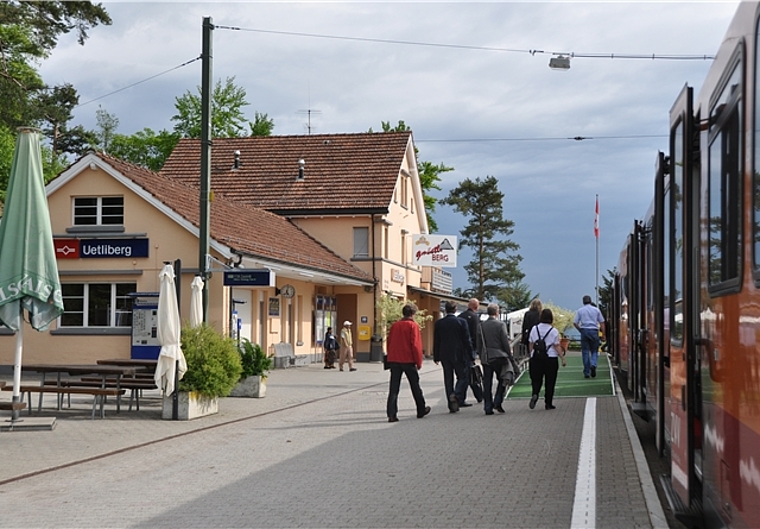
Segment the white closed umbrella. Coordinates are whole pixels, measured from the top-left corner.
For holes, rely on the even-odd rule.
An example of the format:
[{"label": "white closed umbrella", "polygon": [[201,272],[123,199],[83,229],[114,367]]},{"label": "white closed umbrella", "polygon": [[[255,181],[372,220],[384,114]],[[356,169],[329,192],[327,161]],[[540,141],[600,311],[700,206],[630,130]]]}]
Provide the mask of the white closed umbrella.
[{"label": "white closed umbrella", "polygon": [[164,395],[171,395],[175,389],[175,375],[178,382],[187,370],[187,366],[184,355],[181,349],[181,326],[174,280],[175,276],[173,267],[167,263],[159,274],[160,287],[159,292],[157,327],[158,340],[161,347],[154,377],[156,385],[163,390]]},{"label": "white closed umbrella", "polygon": [[194,328],[203,324],[203,294],[204,282],[200,276],[196,276],[193,280],[191,284],[190,313],[190,326]]}]

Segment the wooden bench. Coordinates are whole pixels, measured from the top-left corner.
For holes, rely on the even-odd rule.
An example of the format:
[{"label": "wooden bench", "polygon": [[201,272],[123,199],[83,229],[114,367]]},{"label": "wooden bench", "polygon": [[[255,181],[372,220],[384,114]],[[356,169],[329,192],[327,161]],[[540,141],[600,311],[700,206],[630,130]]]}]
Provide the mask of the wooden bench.
[{"label": "wooden bench", "polygon": [[9,411],[17,411],[22,410],[26,408],[26,402],[0,402],[0,410]]},{"label": "wooden bench", "polygon": [[[143,390],[150,390],[157,389],[155,382],[151,379],[122,378],[118,384],[116,379],[106,379],[106,388],[119,388],[123,390],[130,390],[129,411],[131,411],[133,402],[134,401],[136,405],[136,410],[139,411],[139,399]],[[102,385],[102,379],[95,377],[83,377],[79,380],[65,380],[61,381],[61,386],[72,387],[77,387],[100,388]],[[46,384],[56,384],[55,381],[46,381]]]},{"label": "wooden bench", "polygon": [[[31,416],[31,393],[40,393],[41,397],[43,393],[53,393],[58,395],[58,406],[60,408],[63,395],[80,394],[93,396],[92,419],[95,417],[95,412],[98,402],[100,402],[100,416],[104,419],[104,406],[105,398],[109,396],[118,396],[124,394],[125,390],[118,390],[114,388],[88,387],[75,387],[55,386],[47,384],[38,386],[32,385],[23,385],[19,387],[19,393],[27,393],[27,401],[29,405],[29,413]],[[41,399],[37,410],[41,412]],[[13,388],[5,387],[1,389],[7,391]]]}]

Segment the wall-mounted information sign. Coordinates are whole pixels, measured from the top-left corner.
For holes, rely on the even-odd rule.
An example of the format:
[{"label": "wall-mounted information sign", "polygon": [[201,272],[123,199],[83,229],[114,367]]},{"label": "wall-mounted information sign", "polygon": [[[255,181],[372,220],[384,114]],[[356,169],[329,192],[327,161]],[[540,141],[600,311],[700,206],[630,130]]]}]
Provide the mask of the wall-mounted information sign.
[{"label": "wall-mounted information sign", "polygon": [[131,358],[136,359],[157,359],[160,352],[160,346],[157,335],[157,323],[158,292],[139,292],[130,294],[133,298],[131,354]]},{"label": "wall-mounted information sign", "polygon": [[275,287],[275,273],[268,269],[237,269],[235,270],[228,270],[224,272],[224,286],[250,286]]}]

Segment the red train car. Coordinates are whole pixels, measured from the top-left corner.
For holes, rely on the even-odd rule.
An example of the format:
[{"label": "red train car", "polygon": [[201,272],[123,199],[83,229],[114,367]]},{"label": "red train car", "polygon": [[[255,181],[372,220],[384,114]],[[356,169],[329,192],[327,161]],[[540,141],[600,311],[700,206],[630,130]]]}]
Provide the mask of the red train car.
[{"label": "red train car", "polygon": [[670,462],[670,474],[664,478],[671,504],[680,520],[690,527],[760,527],[760,135],[760,85],[758,80],[760,49],[760,3],[741,2],[697,97],[687,84],[670,110],[670,151],[657,157],[653,203],[643,220],[637,221],[625,244],[613,286],[614,360],[625,374],[633,396],[633,410],[656,424],[657,445]]}]

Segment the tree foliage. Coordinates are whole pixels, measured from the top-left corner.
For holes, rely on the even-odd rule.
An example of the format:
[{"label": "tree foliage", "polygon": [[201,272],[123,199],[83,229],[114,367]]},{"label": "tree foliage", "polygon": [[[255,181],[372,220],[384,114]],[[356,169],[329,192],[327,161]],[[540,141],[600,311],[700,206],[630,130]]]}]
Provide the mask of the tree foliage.
[{"label": "tree foliage", "polygon": [[271,136],[274,128],[275,127],[273,119],[270,119],[266,113],[260,113],[256,111],[255,113],[254,122],[249,122],[250,130],[250,136],[255,137],[266,137]]},{"label": "tree foliage", "polygon": [[503,218],[503,203],[504,195],[498,188],[498,180],[491,175],[482,180],[478,177],[474,181],[466,178],[439,203],[451,206],[456,211],[469,218],[468,224],[460,231],[461,237],[458,248],[468,247],[473,250],[474,259],[463,267],[473,288],[465,292],[468,297],[472,296],[482,300],[498,298],[508,288],[519,283],[525,277],[518,266],[523,257],[516,253],[520,246],[508,238],[513,232],[514,222]]},{"label": "tree foliage", "polygon": [[174,149],[180,138],[179,133],[162,130],[157,133],[148,127],[130,136],[118,134],[114,135],[110,145],[110,154],[120,159],[146,168],[156,172],[160,171],[167,159]]},{"label": "tree foliage", "polygon": [[83,127],[69,127],[67,122],[71,120],[71,111],[78,101],[76,91],[68,84],[52,88],[46,87],[36,67],[39,62],[49,56],[62,35],[75,32],[79,44],[84,44],[90,29],[100,24],[111,25],[111,19],[101,4],[95,4],[85,1],[36,1],[2,0],[0,4],[0,199],[4,199],[15,143],[16,129],[21,126],[39,126],[51,143],[50,147],[43,146],[43,169],[46,182],[60,171],[64,164],[60,157],[61,153],[79,150],[88,141]]},{"label": "tree foliage", "polygon": [[[415,145],[415,153],[417,160],[417,169],[420,181],[427,220],[430,233],[434,233],[438,231],[438,226],[432,215],[435,211],[437,200],[428,193],[432,190],[442,190],[438,184],[441,180],[440,175],[455,168],[446,166],[442,163],[437,165],[427,161],[420,160],[419,155],[419,151]],[[411,131],[411,128],[405,124],[404,120],[399,120],[396,126],[391,126],[390,122],[382,121],[381,126],[383,132],[402,132]],[[374,129],[370,128],[368,132],[372,133]]]},{"label": "tree foliage", "polygon": [[[378,324],[382,327],[379,330],[386,339],[391,325],[403,317],[402,310],[404,306],[409,302],[400,299],[386,293],[378,299],[376,304],[379,314],[379,320]],[[433,319],[433,315],[428,315],[426,309],[418,309],[417,313],[414,315],[414,319],[419,326],[421,330],[424,329],[427,322]]]},{"label": "tree foliage", "polygon": [[611,311],[613,300],[613,290],[614,280],[616,272],[616,268],[610,269],[607,270],[607,276],[602,276],[603,285],[599,287],[598,293],[599,299],[599,308],[603,315],[607,318],[611,315]]},{"label": "tree foliage", "polygon": [[[224,85],[219,79],[212,90],[211,99],[211,138],[246,136],[246,130],[250,130],[251,135],[266,136],[270,135],[274,126],[273,120],[269,119],[266,114],[255,113],[254,123],[249,121],[245,118],[242,108],[250,104],[246,100],[246,90],[234,84],[235,76],[226,78]],[[202,112],[202,91],[199,85],[196,95],[187,90],[182,96],[175,98],[175,107],[177,112],[171,119],[175,124],[174,129],[181,137],[200,138],[202,130],[201,124]]]},{"label": "tree foliage", "polygon": [[84,44],[90,29],[100,24],[109,25],[112,21],[102,5],[84,1],[31,1],[5,0],[0,3],[0,102],[0,121],[13,130],[18,126],[31,125],[40,117],[34,104],[34,96],[45,87],[34,65],[48,56],[61,36],[75,30],[79,44]]},{"label": "tree foliage", "polygon": [[519,310],[528,307],[531,300],[535,297],[530,290],[528,285],[520,281],[510,283],[504,288],[499,291],[496,296],[506,307],[509,312]]}]

